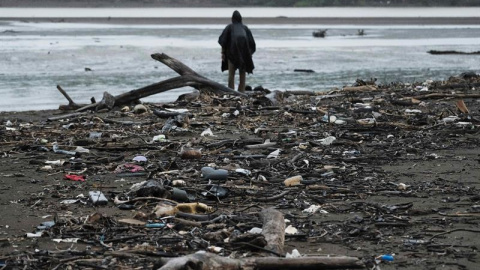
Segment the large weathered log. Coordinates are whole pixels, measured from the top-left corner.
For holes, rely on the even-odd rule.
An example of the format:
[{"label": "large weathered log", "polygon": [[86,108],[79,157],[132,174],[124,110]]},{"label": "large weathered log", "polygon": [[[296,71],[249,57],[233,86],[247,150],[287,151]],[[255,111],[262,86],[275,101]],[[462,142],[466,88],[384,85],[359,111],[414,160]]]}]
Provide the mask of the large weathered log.
[{"label": "large weathered log", "polygon": [[414,98],[418,100],[434,99],[441,98],[480,98],[480,94],[457,94],[439,93],[430,93],[432,94],[428,94],[420,96],[415,96]]},{"label": "large weathered log", "polygon": [[[221,84],[210,80],[198,74],[190,68],[181,62],[165,54],[160,54],[152,54],[152,58],[163,63],[179,74],[180,76],[169,79],[121,94],[114,97],[114,105],[118,106],[130,103],[142,98],[174,89],[189,86],[193,87],[201,91],[209,90],[218,93],[227,93],[240,96],[247,97],[246,94],[239,92]],[[77,112],[99,107],[99,103],[95,103],[78,109]]]},{"label": "large weathered log", "polygon": [[277,210],[272,208],[268,208],[261,211],[260,215],[263,221],[262,234],[264,235],[267,242],[267,246],[265,248],[273,251],[280,254],[284,254],[285,228],[285,222],[283,214]]},{"label": "large weathered log", "polygon": [[229,270],[249,270],[253,269],[262,270],[270,270],[283,269],[287,270],[294,269],[308,270],[312,269],[342,269],[365,268],[364,264],[359,258],[342,256],[340,257],[310,257],[288,258],[266,257],[256,257],[240,259],[232,259],[216,255],[211,253],[197,252],[197,253],[182,257],[170,259],[171,258],[162,258],[162,266],[158,270],[178,270],[182,269],[209,270],[218,270],[222,269]]},{"label": "large weathered log", "polygon": [[247,258],[242,260],[244,265],[243,269],[249,269],[244,266],[249,265],[253,266],[253,269],[266,270],[287,269],[285,270],[294,269],[304,270],[333,269],[340,269],[365,268],[364,263],[356,257],[349,257],[345,256],[337,257],[320,257],[314,257],[283,258],[270,257],[254,258]]},{"label": "large weathered log", "polygon": [[364,85],[360,86],[350,86],[352,87],[347,86],[342,89],[344,91],[350,92],[363,91],[377,91],[379,90],[378,87],[371,85]]},{"label": "large weathered log", "polygon": [[480,85],[480,83],[476,82],[470,83],[465,82],[463,83],[450,83],[442,85],[435,85],[430,88],[435,89],[442,90],[459,89],[463,89],[468,90],[473,88],[474,87],[479,87]]}]

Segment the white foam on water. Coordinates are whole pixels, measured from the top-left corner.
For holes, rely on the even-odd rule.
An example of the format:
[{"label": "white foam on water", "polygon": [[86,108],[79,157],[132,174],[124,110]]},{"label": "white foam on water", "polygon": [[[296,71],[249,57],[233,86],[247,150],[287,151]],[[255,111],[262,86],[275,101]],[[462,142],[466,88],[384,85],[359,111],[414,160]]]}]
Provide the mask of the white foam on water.
[{"label": "white foam on water", "polygon": [[[226,25],[214,24],[180,24],[176,25],[168,24],[119,24],[97,23],[79,23],[49,22],[31,22],[5,21],[3,25],[0,23],[0,32],[9,30],[20,31],[38,31],[53,30],[57,31],[68,30],[79,30],[120,29],[191,29],[214,30],[222,30]],[[272,24],[248,24],[249,29],[479,29],[480,25],[393,25],[351,25],[347,24],[335,25],[313,24],[280,24],[276,25]]]}]

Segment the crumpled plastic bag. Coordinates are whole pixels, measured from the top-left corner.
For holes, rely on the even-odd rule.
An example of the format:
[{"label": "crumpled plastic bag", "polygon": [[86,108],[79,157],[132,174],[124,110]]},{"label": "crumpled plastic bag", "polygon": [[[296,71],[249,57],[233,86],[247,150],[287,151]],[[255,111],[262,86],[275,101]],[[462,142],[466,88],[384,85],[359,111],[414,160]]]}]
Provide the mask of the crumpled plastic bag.
[{"label": "crumpled plastic bag", "polygon": [[85,182],[86,180],[86,176],[84,175],[80,175],[68,174],[64,176],[65,181],[66,180],[76,181]]},{"label": "crumpled plastic bag", "polygon": [[144,171],[144,168],[141,166],[134,164],[129,163],[125,163],[125,164],[118,165],[114,172],[116,173],[133,172],[137,172]]}]

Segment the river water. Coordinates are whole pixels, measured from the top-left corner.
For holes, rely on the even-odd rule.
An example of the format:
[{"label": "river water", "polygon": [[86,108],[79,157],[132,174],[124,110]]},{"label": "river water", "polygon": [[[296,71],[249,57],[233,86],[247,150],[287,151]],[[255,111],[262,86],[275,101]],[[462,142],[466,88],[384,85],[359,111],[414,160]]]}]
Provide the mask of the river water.
[{"label": "river water", "polygon": [[[0,111],[16,111],[46,109],[54,109],[67,102],[56,89],[56,85],[61,85],[77,103],[89,103],[90,96],[100,100],[104,91],[118,94],[176,76],[172,70],[150,58],[150,53],[163,52],[183,62],[199,73],[215,81],[226,83],[227,74],[220,71],[220,50],[217,39],[225,25],[208,24],[202,25],[179,25],[74,23],[46,22],[36,23],[14,19],[0,22]],[[251,28],[257,43],[257,51],[254,56],[255,68],[253,75],[247,76],[247,84],[254,86],[260,85],[271,90],[308,90],[323,91],[352,84],[357,78],[365,79],[376,77],[380,83],[424,81],[428,79],[440,80],[467,71],[480,72],[480,55],[429,55],[428,50],[480,51],[480,25],[301,25],[281,25],[249,24],[246,18],[245,23]],[[15,9],[0,8],[0,18],[49,17],[94,17],[99,16],[130,17],[183,17],[216,16],[232,13],[231,9],[205,9],[156,9],[120,9],[104,9],[100,14],[98,9]],[[376,12],[365,9],[297,9],[251,9],[239,9],[245,17],[275,17],[280,16],[301,17],[330,16],[341,14],[360,17],[374,17],[381,13],[383,17],[478,17],[480,10],[475,8],[455,9],[383,9]],[[188,87],[145,98],[150,102],[166,102],[174,100],[180,93],[189,92]],[[326,38],[313,38],[312,33],[315,29],[328,29]],[[297,73],[293,69],[312,69],[315,73]],[[357,36],[358,29],[365,29],[366,36]]]}]

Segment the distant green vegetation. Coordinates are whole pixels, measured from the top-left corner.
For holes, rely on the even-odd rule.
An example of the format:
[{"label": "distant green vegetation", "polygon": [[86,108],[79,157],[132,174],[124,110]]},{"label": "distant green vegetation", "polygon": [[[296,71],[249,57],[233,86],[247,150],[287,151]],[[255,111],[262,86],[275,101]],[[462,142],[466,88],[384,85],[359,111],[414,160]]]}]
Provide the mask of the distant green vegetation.
[{"label": "distant green vegetation", "polygon": [[[339,6],[480,6],[480,0],[274,0],[225,0],[221,1],[217,0],[211,1],[202,1],[204,4],[210,2],[210,5],[245,6],[273,6],[296,7],[316,7]],[[191,0],[193,1],[184,1],[189,2],[195,5],[197,1]]]},{"label": "distant green vegetation", "polygon": [[64,7],[127,7],[150,6],[159,7],[164,6],[187,7],[216,7],[239,6],[257,6],[280,7],[307,7],[358,6],[393,7],[412,6],[410,7],[427,6],[480,6],[480,0],[0,0],[0,7]]}]

